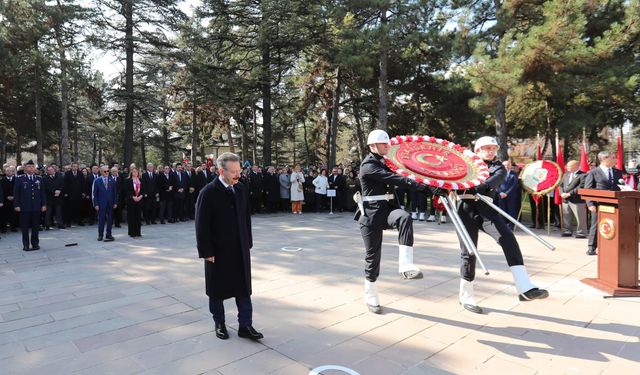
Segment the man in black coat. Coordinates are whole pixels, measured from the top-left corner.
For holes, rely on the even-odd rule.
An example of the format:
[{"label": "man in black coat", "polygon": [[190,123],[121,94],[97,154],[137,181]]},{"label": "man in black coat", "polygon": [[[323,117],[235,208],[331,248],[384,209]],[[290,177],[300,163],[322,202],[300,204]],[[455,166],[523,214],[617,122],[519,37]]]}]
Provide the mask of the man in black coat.
[{"label": "man in black coat", "polygon": [[64,178],[64,186],[63,191],[65,200],[66,224],[67,228],[71,226],[72,222],[76,222],[80,226],[84,225],[80,215],[80,210],[82,201],[86,196],[84,189],[84,177],[79,170],[78,162],[73,162],[71,165],[71,170],[66,172]]},{"label": "man in black coat", "polygon": [[183,169],[182,163],[176,163],[175,171],[172,176],[174,181],[173,208],[173,222],[182,221],[186,221],[185,212],[185,203],[190,185],[190,181]]},{"label": "man in black coat", "polygon": [[45,215],[45,225],[47,231],[53,226],[52,218],[55,213],[56,224],[60,230],[64,228],[62,213],[64,179],[64,177],[56,172],[54,164],[47,167],[47,174],[43,178],[43,182],[46,195],[47,209]]},{"label": "man in black coat", "polygon": [[[584,188],[591,189],[617,191],[621,189],[617,186],[622,178],[622,172],[614,167],[616,163],[616,155],[607,151],[603,151],[598,154],[600,165],[587,173],[584,184]],[[596,255],[597,245],[597,202],[591,201],[586,201],[587,206],[591,214],[591,224],[588,239],[588,255]]]},{"label": "man in black coat", "polygon": [[332,170],[332,174],[328,177],[329,189],[336,189],[336,195],[333,199],[333,206],[336,211],[343,212],[343,202],[345,194],[346,181],[343,175],[339,173],[339,169],[336,165]]},{"label": "man in black coat", "polygon": [[195,172],[190,163],[186,163],[185,168],[184,174],[187,177],[188,185],[185,202],[185,218],[192,220],[195,218],[195,200],[197,196],[198,192],[196,184],[196,177]]},{"label": "man in black coat", "polygon": [[0,216],[0,232],[6,232],[7,224],[10,226],[11,231],[16,232],[19,225],[18,215],[14,210],[14,187],[16,179],[14,166],[8,166],[5,171],[5,177],[1,181],[2,188],[4,193],[4,197],[3,206],[0,210],[2,210],[2,214]]},{"label": "man in black coat", "polygon": [[156,224],[156,219],[159,208],[159,191],[157,185],[158,176],[155,172],[155,167],[153,163],[148,163],[146,172],[142,174],[140,178],[145,188],[144,191],[144,206],[143,213],[144,219],[147,225],[152,224]]},{"label": "man in black coat", "polygon": [[[95,179],[100,178],[100,169],[97,164],[92,164],[90,173],[87,176],[84,181],[84,199],[92,200],[93,188],[93,183]],[[88,214],[88,225],[94,225],[96,221],[97,214],[94,210],[90,210]]]},{"label": "man in black coat", "polygon": [[398,230],[399,254],[399,272],[405,279],[418,279],[423,277],[422,273],[413,263],[413,223],[409,214],[404,210],[400,209],[394,191],[394,186],[404,186],[413,190],[426,191],[427,187],[412,180],[394,173],[385,164],[384,157],[389,151],[389,136],[384,130],[376,129],[369,134],[367,142],[370,152],[364,159],[361,165],[359,177],[362,189],[362,202],[358,202],[359,208],[355,217],[359,224],[366,251],[365,262],[365,302],[370,312],[381,314],[378,294],[375,282],[379,276],[383,234],[383,230],[393,228]]},{"label": "man in black coat", "polygon": [[173,195],[175,182],[173,174],[169,166],[164,166],[163,171],[159,173],[156,186],[159,193],[160,211],[159,215],[161,224],[165,224],[165,220],[167,220],[171,223],[175,222],[173,218]]},{"label": "man in black coat", "polygon": [[197,247],[199,257],[205,260],[206,293],[209,297],[209,305],[215,325],[216,337],[226,340],[229,336],[225,325],[224,300],[234,297],[238,308],[239,336],[256,340],[264,337],[252,327],[251,278],[250,250],[253,246],[251,228],[251,210],[246,187],[238,183],[241,175],[240,159],[238,155],[229,152],[221,154],[217,161],[219,177],[201,191],[196,206],[196,219],[195,223]]},{"label": "man in black coat", "polygon": [[260,213],[262,210],[262,204],[263,182],[263,176],[259,169],[258,165],[253,165],[248,175],[249,179],[250,196],[252,211],[252,213]]},{"label": "man in black coat", "polygon": [[278,213],[278,204],[280,197],[279,195],[280,191],[279,177],[275,170],[274,166],[269,166],[266,173],[263,178],[263,187],[265,198],[265,205],[268,213]]},{"label": "man in black coat", "polygon": [[110,170],[111,176],[114,180],[116,185],[116,193],[118,198],[117,207],[113,209],[113,222],[116,228],[121,228],[122,216],[122,212],[124,208],[125,204],[125,192],[124,188],[125,176],[124,178],[115,164]]}]

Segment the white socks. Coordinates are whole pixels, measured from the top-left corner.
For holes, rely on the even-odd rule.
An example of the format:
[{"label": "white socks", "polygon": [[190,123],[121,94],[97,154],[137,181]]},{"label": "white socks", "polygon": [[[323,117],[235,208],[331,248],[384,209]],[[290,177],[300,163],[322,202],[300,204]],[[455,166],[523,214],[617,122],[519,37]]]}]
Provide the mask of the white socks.
[{"label": "white socks", "polygon": [[464,279],[460,279],[460,283],[459,300],[461,304],[465,304],[473,306],[477,306],[474,296],[473,282]]},{"label": "white socks", "polygon": [[365,295],[365,302],[367,305],[374,306],[379,306],[379,298],[377,290],[375,283],[365,279],[364,285]]},{"label": "white socks", "polygon": [[531,283],[526,269],[524,265],[519,265],[517,266],[512,266],[510,267],[515,283],[518,294],[522,294],[537,287]]},{"label": "white socks", "polygon": [[399,250],[398,267],[399,273],[410,271],[419,271],[419,268],[413,264],[413,247],[403,245],[399,245]]}]

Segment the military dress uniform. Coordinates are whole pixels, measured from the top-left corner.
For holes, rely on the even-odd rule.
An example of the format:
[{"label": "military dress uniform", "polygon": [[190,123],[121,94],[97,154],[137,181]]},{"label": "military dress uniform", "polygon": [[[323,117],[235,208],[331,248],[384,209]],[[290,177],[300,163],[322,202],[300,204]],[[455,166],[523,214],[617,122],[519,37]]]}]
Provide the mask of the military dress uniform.
[{"label": "military dress uniform", "polygon": [[[484,160],[489,169],[490,176],[486,181],[475,188],[465,191],[460,194],[461,199],[458,203],[457,211],[473,243],[477,246],[479,229],[485,232],[499,244],[502,249],[513,276],[518,294],[521,301],[544,298],[548,297],[548,292],[535,286],[530,282],[528,274],[524,265],[523,257],[518,243],[512,231],[507,225],[502,216],[491,207],[481,200],[465,199],[466,193],[475,193],[484,195],[493,199],[496,195],[499,187],[504,181],[508,173],[501,161],[497,160]],[[464,244],[460,241],[461,252],[460,259],[460,272],[461,276],[459,300],[465,309],[475,313],[482,313],[482,309],[476,304],[473,294],[473,282],[475,278],[476,256],[470,253]],[[485,145],[498,145],[494,138],[488,137],[482,137],[476,143],[476,150],[482,145],[481,141],[486,141]]]},{"label": "military dress uniform", "polygon": [[22,233],[23,250],[27,251],[39,249],[39,237],[40,213],[46,209],[46,192],[44,188],[42,180],[39,176],[25,174],[18,177],[14,186],[14,209],[19,209],[19,221]]},{"label": "military dress uniform", "polygon": [[355,217],[359,224],[366,251],[365,262],[365,300],[369,310],[375,313],[380,313],[380,308],[374,283],[379,275],[383,234],[383,230],[393,228],[399,231],[398,239],[399,243],[399,272],[404,278],[413,279],[422,278],[422,273],[413,263],[413,222],[409,213],[399,208],[395,194],[395,186],[401,186],[414,190],[424,191],[428,188],[408,178],[394,173],[386,166],[383,156],[374,153],[370,153],[362,162],[359,175],[362,191],[362,199]]}]

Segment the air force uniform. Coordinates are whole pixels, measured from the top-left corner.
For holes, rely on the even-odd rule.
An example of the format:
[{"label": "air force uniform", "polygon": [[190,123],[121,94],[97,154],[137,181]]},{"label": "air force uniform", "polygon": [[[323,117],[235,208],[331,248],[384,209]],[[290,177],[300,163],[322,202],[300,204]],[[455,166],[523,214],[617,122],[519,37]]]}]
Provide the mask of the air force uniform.
[{"label": "air force uniform", "polygon": [[25,174],[18,177],[14,186],[14,209],[19,209],[19,220],[22,233],[23,250],[27,251],[39,249],[39,238],[40,212],[46,210],[46,192],[44,188],[42,180],[39,176]]}]

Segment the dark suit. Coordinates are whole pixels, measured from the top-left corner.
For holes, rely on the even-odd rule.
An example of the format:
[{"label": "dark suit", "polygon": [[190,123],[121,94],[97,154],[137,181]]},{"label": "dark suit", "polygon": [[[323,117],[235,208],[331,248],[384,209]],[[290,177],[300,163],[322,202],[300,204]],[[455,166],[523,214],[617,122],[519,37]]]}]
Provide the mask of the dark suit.
[{"label": "dark suit", "polygon": [[[45,216],[45,226],[48,228],[53,226],[52,219],[54,212],[55,214],[56,223],[59,227],[63,227],[62,207],[63,201],[64,177],[60,174],[56,174],[52,176],[48,175],[43,178],[47,199],[47,210]],[[60,191],[59,195],[55,197],[55,191]]]},{"label": "dark suit", "polygon": [[576,225],[577,227],[576,234],[583,236],[587,235],[586,209],[584,199],[583,201],[577,191],[584,187],[585,178],[587,174],[579,170],[572,173],[568,172],[564,174],[559,189],[560,193],[568,193],[571,195],[567,198],[563,198],[562,202],[563,216],[563,229],[567,232],[571,232],[572,224],[574,217],[577,221]]},{"label": "dark suit", "polygon": [[114,223],[116,227],[119,227],[122,221],[122,212],[124,208],[125,204],[124,205],[125,200],[124,187],[125,178],[120,175],[116,177],[111,176],[115,180],[117,196],[118,196],[118,201],[116,202],[118,206],[114,209],[113,213],[114,219]]},{"label": "dark suit", "polygon": [[18,214],[14,211],[14,190],[15,182],[17,178],[16,176],[9,177],[5,176],[0,182],[1,183],[4,194],[3,206],[0,210],[2,210],[2,214],[0,214],[0,231],[5,232],[7,225],[8,223],[12,231],[15,231],[19,224]]},{"label": "dark suit", "polygon": [[173,223],[173,192],[175,191],[173,174],[165,175],[164,172],[158,174],[157,179],[156,186],[158,190],[159,194],[160,210],[159,216],[162,224],[167,220]]},{"label": "dark suit", "polygon": [[146,183],[141,179],[139,179],[140,183],[139,187],[136,191],[133,179],[126,179],[123,184],[123,188],[127,209],[127,213],[128,235],[134,237],[141,236],[141,214],[144,203],[144,199],[137,202],[133,200],[134,197],[143,196],[146,194]]},{"label": "dark suit", "polygon": [[[187,177],[188,182],[188,186],[186,190],[185,209],[184,217],[193,220],[195,216],[195,200],[198,194],[198,189],[196,185],[196,175],[194,170],[189,171],[185,171],[183,175]],[[193,188],[193,192],[189,191]]]},{"label": "dark suit", "polygon": [[117,187],[114,179],[110,176],[108,176],[106,186],[103,177],[95,178],[92,189],[92,207],[98,206],[98,231],[99,237],[103,237],[105,226],[106,223],[106,236],[110,237],[112,233],[113,215],[114,208],[113,206],[118,203],[118,198]]},{"label": "dark suit", "polygon": [[158,178],[158,174],[146,172],[141,175],[141,179],[144,186],[145,186],[144,211],[143,211],[146,224],[155,223],[156,218],[158,214],[159,206],[159,200],[157,182]]},{"label": "dark suit", "polygon": [[252,293],[251,280],[250,250],[253,246],[251,228],[251,216],[247,188],[241,184],[234,184],[235,193],[227,189],[219,179],[215,179],[212,183],[204,187],[200,193],[196,205],[196,217],[195,221],[197,246],[199,257],[204,258],[215,257],[215,262],[205,261],[205,270],[206,292],[210,299],[210,310],[216,323],[225,323],[223,301],[234,296],[238,307],[239,326],[244,327],[252,325],[252,307],[250,297]]},{"label": "dark suit", "polygon": [[[263,188],[266,198],[266,206],[269,212],[274,213],[278,211],[278,202],[280,198],[279,194],[280,190],[280,186],[278,176],[275,172],[272,174],[266,173],[263,178]],[[312,178],[304,181],[309,181],[306,183],[312,184]],[[305,201],[310,202],[306,199],[305,197]]]},{"label": "dark suit", "polygon": [[[40,214],[43,207],[46,207],[46,193],[41,178],[32,174],[31,178],[27,175],[22,175],[16,181],[14,187],[14,208],[20,208],[19,217],[20,225],[22,232],[22,236],[23,248],[29,248],[29,242],[34,248],[39,246],[39,236]],[[29,230],[32,232],[29,240]]]},{"label": "dark suit", "polygon": [[[584,189],[595,189],[602,190],[619,191],[618,180],[622,178],[622,171],[611,167],[612,175],[611,180],[608,175],[603,171],[601,167],[597,167],[587,173],[584,184]],[[597,219],[598,217],[597,212],[592,212],[591,217],[591,223],[588,240],[588,248],[590,252],[595,252],[597,248]],[[587,207],[597,207],[597,202],[591,201],[586,201]]]},{"label": "dark suit", "polygon": [[344,206],[344,202],[346,182],[344,176],[340,175],[335,175],[331,174],[328,178],[329,189],[336,189],[336,195],[333,200],[333,206],[337,211],[342,212]]},{"label": "dark suit", "polygon": [[[94,175],[90,172],[86,177],[84,183],[84,189],[85,199],[89,199],[91,200],[93,192],[93,183],[95,179],[101,177],[100,175]],[[89,225],[95,224],[96,217],[96,213],[92,206],[96,206],[92,204],[88,214],[88,219]]]},{"label": "dark suit", "polygon": [[76,172],[75,177],[72,171],[66,171],[64,178],[65,213],[66,226],[71,226],[72,221],[82,225],[82,221],[80,213],[84,191],[84,177],[80,171]]},{"label": "dark suit", "polygon": [[177,171],[172,174],[174,183],[173,194],[173,216],[172,216],[175,221],[183,221],[186,219],[185,214],[185,205],[188,192],[190,185],[190,180],[185,171],[181,172]]}]

